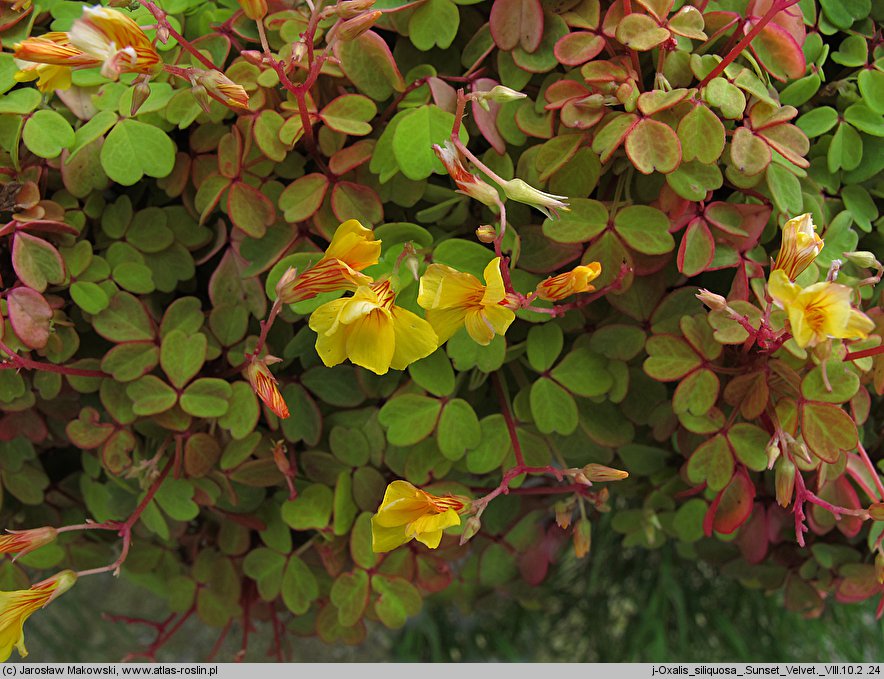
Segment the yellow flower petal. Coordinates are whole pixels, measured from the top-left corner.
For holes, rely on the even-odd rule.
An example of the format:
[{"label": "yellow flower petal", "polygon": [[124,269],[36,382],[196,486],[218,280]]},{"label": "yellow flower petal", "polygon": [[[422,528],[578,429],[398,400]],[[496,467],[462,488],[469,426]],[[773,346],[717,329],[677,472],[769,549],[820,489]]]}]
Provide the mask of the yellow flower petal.
[{"label": "yellow flower petal", "polygon": [[468,333],[473,340],[481,345],[486,346],[493,340],[495,333],[494,328],[487,317],[484,308],[480,307],[477,309],[471,309],[466,312],[465,319],[465,326]]},{"label": "yellow flower petal", "polygon": [[426,311],[426,320],[430,323],[436,334],[440,345],[444,343],[460,329],[464,324],[467,311],[464,307],[458,307],[447,309],[435,309]]},{"label": "yellow flower petal", "polygon": [[391,313],[395,339],[394,352],[391,361],[391,368],[398,370],[404,370],[408,365],[433,353],[438,347],[438,339],[436,333],[430,323],[404,308],[394,306]]},{"label": "yellow flower petal", "polygon": [[482,284],[471,274],[460,272],[443,264],[431,264],[420,280],[418,303],[423,309],[440,309],[458,307],[476,303],[481,299],[483,288]]},{"label": "yellow flower petal", "polygon": [[379,375],[383,375],[389,370],[394,352],[395,334],[392,321],[385,309],[376,309],[347,326],[346,354],[354,364],[361,366]]},{"label": "yellow flower petal", "polygon": [[501,257],[496,257],[487,265],[483,273],[486,282],[486,286],[482,301],[483,305],[493,304],[497,304],[504,299],[506,293],[501,270]]},{"label": "yellow flower petal", "polygon": [[500,305],[495,305],[486,307],[484,312],[487,320],[494,329],[495,333],[499,335],[504,335],[515,318],[515,314],[513,310]]},{"label": "yellow flower petal", "polygon": [[372,551],[379,553],[391,551],[408,542],[413,538],[406,536],[406,526],[402,525],[391,527],[381,526],[377,521],[377,517],[373,517],[371,521],[372,531]]},{"label": "yellow flower petal", "polygon": [[863,313],[857,310],[852,310],[846,326],[844,338],[849,339],[865,339],[871,331],[875,328],[875,323],[867,316]]},{"label": "yellow flower petal", "polygon": [[336,258],[342,261],[357,271],[377,263],[380,255],[381,241],[375,241],[373,231],[364,227],[356,220],[351,219],[344,222],[338,227],[326,252],[324,259],[331,258]]},{"label": "yellow flower petal", "polygon": [[783,270],[778,269],[771,272],[769,279],[768,288],[771,297],[783,307],[793,301],[801,291],[800,287],[790,282],[789,278]]}]

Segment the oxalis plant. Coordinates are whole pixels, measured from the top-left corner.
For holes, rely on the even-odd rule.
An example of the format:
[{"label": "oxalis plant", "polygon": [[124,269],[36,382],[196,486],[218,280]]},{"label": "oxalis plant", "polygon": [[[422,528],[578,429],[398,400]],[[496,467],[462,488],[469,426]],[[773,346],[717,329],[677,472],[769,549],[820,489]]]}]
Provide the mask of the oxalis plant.
[{"label": "oxalis plant", "polygon": [[372,624],[400,628],[435,592],[465,606],[488,589],[542,601],[544,580],[562,559],[591,558],[591,526],[607,511],[625,546],[652,550],[673,541],[684,559],[703,560],[750,586],[784,594],[785,607],[813,616],[829,601],[884,600],[884,492],[880,464],[884,369],[880,199],[884,164],[884,83],[880,4],[865,0],[615,0],[338,0],[161,0],[93,6],[67,1],[4,1],[0,6],[0,143],[2,155],[0,442],[3,536],[0,657],[26,653],[21,623],[84,578],[121,575],[167,603],[168,618],[146,622],[156,639],[131,654],[152,659],[192,617],[243,643],[236,659],[248,658],[256,620],[265,621],[271,657],[283,661],[302,635],[358,645]]}]

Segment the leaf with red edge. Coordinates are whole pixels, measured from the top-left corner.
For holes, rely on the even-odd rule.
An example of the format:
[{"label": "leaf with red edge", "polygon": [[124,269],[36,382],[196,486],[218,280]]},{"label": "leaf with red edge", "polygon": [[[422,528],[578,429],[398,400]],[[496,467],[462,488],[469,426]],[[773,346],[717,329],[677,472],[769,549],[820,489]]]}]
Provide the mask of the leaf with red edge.
[{"label": "leaf with red edge", "polygon": [[[764,27],[761,32],[750,44],[750,48],[766,71],[774,78],[783,82],[800,78],[806,73],[806,61],[801,46],[786,29],[775,23],[771,22]],[[747,22],[745,28],[747,32],[754,26],[753,22]]]},{"label": "leaf with red edge", "polygon": [[559,39],[554,46],[554,53],[559,62],[567,66],[578,66],[594,58],[604,49],[606,42],[605,37],[589,31],[576,31],[568,34]]},{"label": "leaf with red edge", "polygon": [[52,309],[40,293],[28,287],[17,287],[7,292],[7,300],[9,320],[16,335],[23,344],[32,349],[40,349],[46,346],[50,333],[50,323],[52,316]]},{"label": "leaf with red edge", "polygon": [[638,3],[654,16],[658,21],[662,21],[666,19],[673,8],[674,0],[638,0]]},{"label": "leaf with red edge", "polygon": [[810,451],[820,459],[829,463],[837,462],[842,451],[848,451],[855,448],[858,441],[856,425],[852,418],[838,406],[819,402],[803,402],[800,407],[800,415],[802,436]]},{"label": "leaf with red edge", "polygon": [[752,512],[756,489],[746,473],[741,470],[734,475],[727,487],[722,490],[710,506],[704,524],[704,530],[707,536],[711,536],[712,531],[724,534],[731,534],[747,521]]},{"label": "leaf with red edge", "polygon": [[582,84],[568,79],[563,79],[551,83],[546,89],[544,93],[544,98],[548,103],[543,107],[547,110],[555,110],[563,107],[569,100],[583,98],[589,95],[590,91]]},{"label": "leaf with red edge", "polygon": [[376,140],[372,139],[363,139],[345,147],[333,154],[329,160],[329,170],[337,176],[341,176],[357,168],[370,160],[376,144]]},{"label": "leaf with red edge", "polygon": [[490,13],[490,25],[492,37],[499,48],[508,51],[520,47],[528,53],[533,53],[539,46],[543,37],[544,25],[543,9],[540,0],[495,0]]},{"label": "leaf with red edge", "polygon": [[[502,155],[506,153],[507,145],[498,129],[496,121],[500,108],[500,104],[493,102],[487,102],[489,111],[479,106],[472,107],[473,119],[483,137],[488,141],[498,154]],[[481,78],[472,83],[472,92],[489,91],[500,83],[490,78]]]},{"label": "leaf with red edge", "polygon": [[724,126],[719,117],[712,112],[705,104],[697,103],[691,111],[681,119],[677,127],[677,132],[682,144],[683,160],[688,161],[696,159],[703,163],[715,163],[724,151],[726,134]]},{"label": "leaf with red edge", "polygon": [[704,19],[702,13],[695,7],[689,5],[681,8],[668,22],[668,27],[671,32],[684,37],[699,40],[706,40],[708,36],[704,31]]},{"label": "leaf with red edge", "polygon": [[[818,492],[819,497],[835,506],[853,510],[862,509],[862,505],[855,489],[846,475],[842,475],[833,481],[827,482]],[[843,514],[839,520],[829,511],[817,505],[812,505],[810,516],[814,530],[819,526],[825,532],[835,526],[844,535],[849,538],[855,537],[862,528],[863,522],[860,517]]]},{"label": "leaf with red edge", "polygon": [[22,283],[39,292],[44,292],[48,284],[58,285],[64,282],[66,275],[66,271],[63,259],[57,250],[51,243],[19,230],[14,237],[12,249],[12,263],[15,271]]},{"label": "leaf with red edge", "polygon": [[592,150],[599,155],[601,163],[607,163],[639,121],[639,117],[635,114],[626,114],[617,112],[605,119],[603,126],[596,133],[592,145]]},{"label": "leaf with red edge", "polygon": [[392,95],[393,91],[400,92],[405,90],[406,85],[388,45],[382,37],[370,29],[353,40],[338,40],[334,46],[335,55],[340,61],[341,69],[356,88],[376,101],[384,101]]},{"label": "leaf with red edge", "polygon": [[767,554],[769,546],[769,539],[767,515],[764,503],[757,502],[754,506],[751,516],[748,522],[744,524],[738,536],[735,541],[747,563],[752,564],[762,563]]},{"label": "leaf with red edge", "polygon": [[371,132],[372,127],[369,123],[377,113],[377,106],[370,98],[359,94],[344,94],[334,99],[323,108],[319,116],[328,127],[337,132],[357,136],[363,136]]},{"label": "leaf with red edge", "polygon": [[715,252],[715,241],[704,218],[696,217],[689,223],[679,247],[677,261],[679,271],[685,275],[691,277],[703,272],[713,259]]},{"label": "leaf with red edge", "polygon": [[877,580],[874,565],[854,563],[844,565],[839,569],[840,581],[836,590],[836,599],[843,603],[853,603],[865,600],[881,592],[884,588]]},{"label": "leaf with red edge", "polygon": [[276,215],[275,207],[268,197],[255,188],[243,182],[236,182],[231,185],[227,200],[227,212],[234,226],[253,238],[259,238],[263,236],[267,228],[274,222]]},{"label": "leaf with red edge", "polygon": [[738,127],[735,131],[731,140],[730,153],[732,162],[741,173],[747,176],[754,176],[765,170],[771,161],[772,157],[770,148],[764,141],[756,136],[747,127]]},{"label": "leaf with red edge", "polygon": [[627,134],[625,146],[626,153],[633,165],[644,174],[650,174],[656,171],[666,174],[676,169],[681,161],[681,142],[673,129],[664,123],[648,118],[639,121],[637,125]]},{"label": "leaf with red edge", "polygon": [[616,39],[628,48],[639,51],[647,51],[659,45],[671,37],[670,32],[664,28],[660,27],[653,18],[644,14],[634,13],[626,16],[618,23],[616,31]]},{"label": "leaf with red edge", "polygon": [[342,222],[351,219],[356,219],[364,225],[375,225],[383,222],[383,205],[377,193],[371,187],[347,181],[340,181],[332,188],[331,207],[336,217]]},{"label": "leaf with red edge", "polygon": [[797,166],[803,168],[809,168],[810,162],[804,157],[810,149],[810,141],[804,132],[796,126],[791,124],[781,124],[759,131],[758,135],[771,147]]},{"label": "leaf with red edge", "polygon": [[312,173],[303,176],[291,183],[281,194],[278,202],[280,209],[284,211],[284,217],[287,222],[292,223],[304,221],[315,214],[320,207],[325,197],[329,184],[329,179],[322,173]]}]

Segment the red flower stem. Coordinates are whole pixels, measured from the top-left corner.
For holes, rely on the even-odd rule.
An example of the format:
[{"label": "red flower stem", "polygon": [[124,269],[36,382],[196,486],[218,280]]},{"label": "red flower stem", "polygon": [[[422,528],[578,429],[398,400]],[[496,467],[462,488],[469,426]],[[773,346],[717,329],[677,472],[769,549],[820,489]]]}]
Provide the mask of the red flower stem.
[{"label": "red flower stem", "polygon": [[506,472],[498,486],[486,495],[472,502],[471,507],[474,514],[478,515],[484,510],[488,503],[496,497],[502,494],[507,494],[510,492],[508,487],[510,482],[517,477],[523,474],[530,473],[550,473],[560,480],[563,476],[563,472],[558,468],[552,466],[538,467],[530,467],[523,465],[517,465]]},{"label": "red flower stem", "polygon": [[859,360],[859,359],[884,353],[884,344],[867,349],[854,352],[849,352],[845,355],[844,360],[849,361]]},{"label": "red flower stem", "polygon": [[884,500],[884,484],[881,479],[879,474],[862,444],[858,442],[857,445],[857,450],[874,481],[879,494],[878,498],[872,498],[878,500]]},{"label": "red flower stem", "polygon": [[[219,651],[229,632],[233,622],[233,618],[230,618],[220,633],[211,650],[206,659],[207,663],[211,663]],[[272,606],[270,612],[274,612]]]},{"label": "red flower stem", "polygon": [[509,435],[512,445],[517,467],[524,467],[525,463],[517,433],[516,425],[509,406],[507,395],[504,390],[501,378],[498,371],[493,374],[492,380],[498,395],[501,411],[506,423]]},{"label": "red flower stem", "polygon": [[100,370],[83,369],[37,361],[18,354],[2,341],[0,341],[0,352],[7,354],[9,358],[8,362],[0,363],[0,369],[20,369],[37,370],[56,373],[66,375],[82,377],[93,377],[98,378],[109,377],[108,374]]},{"label": "red flower stem", "polygon": [[[79,577],[109,572],[119,573],[119,570],[126,559],[131,545],[131,532],[133,527],[154,497],[171,470],[178,455],[170,457],[161,473],[152,483],[144,497],[126,521],[118,526],[119,534],[123,541],[121,553],[117,560],[106,566],[76,572]],[[178,437],[178,454],[182,445],[182,439]]]},{"label": "red flower stem", "polygon": [[157,23],[158,27],[161,27],[168,31],[170,37],[174,38],[179,44],[183,48],[195,57],[198,61],[211,70],[219,70],[216,66],[201,53],[185,38],[172,27],[166,16],[166,13],[150,0],[141,0],[140,4],[146,8],[153,16]]},{"label": "red flower stem", "polygon": [[768,23],[780,12],[798,3],[798,0],[775,0],[772,4],[770,8],[744,37],[725,56],[722,60],[698,85],[698,89],[702,89],[713,79],[723,73],[727,66],[734,62],[750,44],[761,32]]},{"label": "red flower stem", "polygon": [[266,320],[261,322],[261,333],[255,348],[251,355],[253,357],[257,357],[263,349],[266,343],[267,336],[276,318],[282,310],[282,302],[277,298],[273,304]]},{"label": "red flower stem", "polygon": [[526,488],[522,488],[510,489],[509,492],[513,494],[524,495],[545,495],[556,494],[575,493],[583,495],[590,491],[590,487],[584,484],[574,483],[561,486],[538,486]]}]

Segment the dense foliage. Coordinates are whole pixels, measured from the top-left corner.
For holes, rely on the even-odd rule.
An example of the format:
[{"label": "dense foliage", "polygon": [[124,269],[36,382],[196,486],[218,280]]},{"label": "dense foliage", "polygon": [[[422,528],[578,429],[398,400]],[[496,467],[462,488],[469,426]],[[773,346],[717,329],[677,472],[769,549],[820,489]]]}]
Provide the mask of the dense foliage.
[{"label": "dense foliage", "polygon": [[[881,265],[882,223],[876,201],[884,189],[884,69],[878,7],[869,0],[514,0],[240,1],[164,0],[91,8],[70,0],[0,4],[0,137],[2,176],[0,442],[4,526],[15,529],[56,528],[11,537],[2,550],[30,552],[0,565],[2,586],[52,598],[70,584],[71,571],[102,578],[117,570],[169,605],[148,658],[193,615],[224,635],[240,629],[245,654],[252,619],[269,620],[280,660],[290,634],[358,644],[372,623],[400,628],[434,592],[466,603],[492,588],[527,597],[569,549],[591,560],[591,527],[603,511],[625,546],[653,549],[672,541],[683,558],[706,561],[752,586],[785,593],[786,607],[817,616],[828,598],[850,603],[884,594],[882,447]],[[399,538],[380,531],[400,527],[384,513],[395,495],[422,505]],[[374,312],[384,321],[370,337],[352,319]],[[20,642],[0,629],[0,652]]]}]

